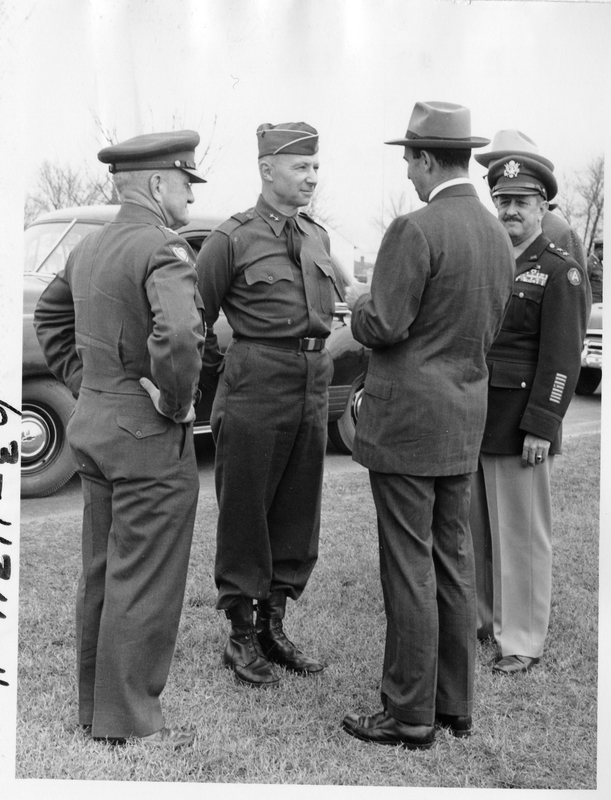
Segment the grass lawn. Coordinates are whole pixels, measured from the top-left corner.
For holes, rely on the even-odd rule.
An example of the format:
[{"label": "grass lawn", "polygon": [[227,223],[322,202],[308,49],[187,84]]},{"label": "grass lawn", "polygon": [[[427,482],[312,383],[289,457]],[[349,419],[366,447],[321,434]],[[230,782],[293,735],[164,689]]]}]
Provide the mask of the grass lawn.
[{"label": "grass lawn", "polygon": [[228,783],[553,789],[596,789],[597,630],[599,438],[590,435],[566,441],[564,455],[556,460],[554,479],[554,578],[551,622],[544,659],[530,674],[507,678],[493,677],[490,670],[496,651],[491,643],[479,644],[473,737],[461,741],[441,732],[430,751],[414,751],[369,745],[344,734],[339,724],[347,712],[371,713],[378,710],[385,621],[378,570],[375,514],[366,474],[331,476],[325,481],[320,559],[302,600],[288,607],[286,626],[289,636],[328,665],[322,677],[305,679],[283,672],[280,688],[264,691],[241,686],[220,663],[228,621],[214,609],[213,557],[216,508],[214,497],[201,496],[185,603],[176,653],[163,701],[168,724],[194,723],[199,733],[194,746],[174,753],[132,745],[114,748],[94,742],[78,730],[75,674],[74,597],[80,562],[80,518],[73,514],[24,527],[21,532],[20,631],[17,742],[17,778]]}]

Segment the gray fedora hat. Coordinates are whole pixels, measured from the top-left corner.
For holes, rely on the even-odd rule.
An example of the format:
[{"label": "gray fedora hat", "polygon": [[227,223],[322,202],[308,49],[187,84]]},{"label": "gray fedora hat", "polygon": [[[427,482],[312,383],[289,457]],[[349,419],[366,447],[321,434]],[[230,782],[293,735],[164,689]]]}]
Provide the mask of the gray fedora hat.
[{"label": "gray fedora hat", "polygon": [[470,110],[463,106],[452,103],[438,101],[416,102],[411,116],[405,138],[385,142],[386,144],[406,146],[416,148],[425,148],[468,149],[485,146],[490,143],[489,139],[471,136],[471,127]]}]

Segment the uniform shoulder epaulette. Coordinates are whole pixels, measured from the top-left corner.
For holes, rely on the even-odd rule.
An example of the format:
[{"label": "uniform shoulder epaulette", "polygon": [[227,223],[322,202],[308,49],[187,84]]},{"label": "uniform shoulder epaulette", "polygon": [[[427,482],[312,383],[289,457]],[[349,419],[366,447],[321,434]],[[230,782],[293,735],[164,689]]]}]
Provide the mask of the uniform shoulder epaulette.
[{"label": "uniform shoulder epaulette", "polygon": [[299,217],[303,217],[304,218],[313,224],[319,226],[322,230],[326,231],[326,230],[323,225],[301,210],[298,215]]},{"label": "uniform shoulder epaulette", "polygon": [[214,229],[215,231],[219,231],[229,236],[237,228],[253,219],[255,214],[254,207],[244,212],[239,212],[233,215]]},{"label": "uniform shoulder epaulette", "polygon": [[552,242],[550,242],[546,249],[561,257],[565,259],[568,258],[572,258],[569,252],[561,248],[557,245]]}]

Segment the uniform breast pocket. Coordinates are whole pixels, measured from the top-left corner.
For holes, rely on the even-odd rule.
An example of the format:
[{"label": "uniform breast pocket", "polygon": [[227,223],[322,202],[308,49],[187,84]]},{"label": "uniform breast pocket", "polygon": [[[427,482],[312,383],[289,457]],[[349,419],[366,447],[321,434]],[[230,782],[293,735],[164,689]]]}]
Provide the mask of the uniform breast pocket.
[{"label": "uniform breast pocket", "polygon": [[261,283],[268,285],[274,285],[281,281],[292,281],[294,280],[290,265],[285,264],[255,264],[244,269],[244,276],[246,283],[250,286]]},{"label": "uniform breast pocket", "polygon": [[538,332],[540,325],[541,304],[544,291],[544,287],[519,281],[515,283],[510,304],[504,319],[503,326],[505,330],[524,332],[533,334]]},{"label": "uniform breast pocket", "polygon": [[334,268],[330,260],[318,259],[315,262],[318,281],[317,281],[319,289],[320,305],[322,312],[328,314],[333,314],[335,299],[335,291],[336,277]]}]

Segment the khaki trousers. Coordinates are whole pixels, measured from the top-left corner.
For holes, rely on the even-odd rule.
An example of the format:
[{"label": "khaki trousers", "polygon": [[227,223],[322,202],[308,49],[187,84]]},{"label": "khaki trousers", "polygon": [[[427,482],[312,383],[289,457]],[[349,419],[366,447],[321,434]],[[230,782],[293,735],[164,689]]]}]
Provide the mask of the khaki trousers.
[{"label": "khaki trousers", "polygon": [[552,523],[550,481],[554,456],[549,456],[540,466],[522,467],[520,456],[496,456],[481,453],[478,472],[473,475],[470,521],[475,557],[479,638],[493,635],[503,655],[541,657],[548,628],[551,600],[552,556]]}]

